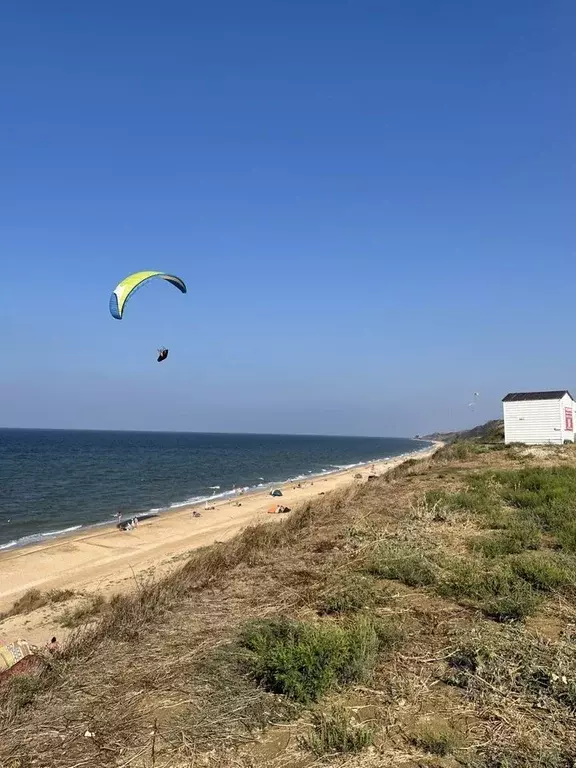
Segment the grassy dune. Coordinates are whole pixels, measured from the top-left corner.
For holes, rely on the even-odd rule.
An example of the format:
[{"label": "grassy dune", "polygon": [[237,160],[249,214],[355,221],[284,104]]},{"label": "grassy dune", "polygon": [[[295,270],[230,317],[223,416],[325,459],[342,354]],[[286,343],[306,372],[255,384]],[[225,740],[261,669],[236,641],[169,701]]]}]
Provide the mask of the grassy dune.
[{"label": "grassy dune", "polygon": [[426,462],[410,461],[375,481],[327,495],[296,511],[283,523],[250,528],[234,540],[199,551],[176,574],[68,617],[71,626],[85,620],[59,658],[50,661],[41,677],[14,677],[1,698],[0,766],[8,768],[106,766],[173,768],[188,766],[304,766],[322,763],[357,766],[468,766],[478,768],[567,768],[576,762],[576,449],[507,447],[477,440],[450,444]]}]

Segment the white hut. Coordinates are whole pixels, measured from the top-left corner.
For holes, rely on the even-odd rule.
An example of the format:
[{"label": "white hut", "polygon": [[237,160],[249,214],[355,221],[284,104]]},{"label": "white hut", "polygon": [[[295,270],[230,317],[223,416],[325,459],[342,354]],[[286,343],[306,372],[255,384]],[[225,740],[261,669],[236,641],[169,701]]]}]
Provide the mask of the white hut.
[{"label": "white hut", "polygon": [[562,444],[566,441],[574,442],[574,414],[576,403],[568,390],[558,391],[510,393],[503,398],[505,437],[505,443],[546,444],[550,443]]}]

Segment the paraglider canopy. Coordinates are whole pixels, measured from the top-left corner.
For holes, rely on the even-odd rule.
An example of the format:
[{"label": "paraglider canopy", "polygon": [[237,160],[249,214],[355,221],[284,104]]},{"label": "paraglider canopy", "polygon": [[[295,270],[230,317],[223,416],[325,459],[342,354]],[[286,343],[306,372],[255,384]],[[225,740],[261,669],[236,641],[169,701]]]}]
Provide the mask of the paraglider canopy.
[{"label": "paraglider canopy", "polygon": [[112,293],[109,304],[110,313],[116,319],[121,320],[123,316],[125,305],[134,292],[151,279],[156,278],[162,279],[172,284],[183,293],[187,292],[186,286],[183,280],[178,277],[164,272],[156,271],[140,271],[132,274],[123,279],[116,287]]}]

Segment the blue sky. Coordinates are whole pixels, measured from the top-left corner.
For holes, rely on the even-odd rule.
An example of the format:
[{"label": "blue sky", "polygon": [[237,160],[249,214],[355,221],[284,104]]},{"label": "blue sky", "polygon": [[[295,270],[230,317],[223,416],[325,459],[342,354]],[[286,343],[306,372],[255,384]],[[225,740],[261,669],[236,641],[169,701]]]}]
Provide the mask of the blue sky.
[{"label": "blue sky", "polygon": [[[486,2],[391,0],[155,2],[53,2],[19,2],[3,9],[0,52],[1,148],[0,199],[0,322],[6,347],[0,370],[0,426],[18,426],[399,435],[470,425],[500,414],[500,399],[508,390],[576,388],[575,322],[576,120],[574,95],[576,7],[570,0]],[[108,315],[109,293],[122,276],[140,269],[162,269],[183,276],[190,290],[186,296],[159,282],[140,291],[119,323]],[[154,353],[160,344],[170,347],[169,361],[158,366]],[[482,394],[475,414],[467,407],[475,390]]]}]

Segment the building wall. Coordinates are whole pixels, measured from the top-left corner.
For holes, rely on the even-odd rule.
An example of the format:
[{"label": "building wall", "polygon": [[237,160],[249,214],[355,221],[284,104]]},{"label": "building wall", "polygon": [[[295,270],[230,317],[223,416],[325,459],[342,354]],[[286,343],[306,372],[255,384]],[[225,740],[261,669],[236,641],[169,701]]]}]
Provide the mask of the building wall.
[{"label": "building wall", "polygon": [[576,404],[567,393],[562,399],[561,404],[561,416],[562,434],[563,442],[567,440],[574,442],[575,437],[574,428],[574,424]]},{"label": "building wall", "polygon": [[562,444],[564,439],[571,439],[564,436],[565,429],[563,400],[517,401],[503,403],[505,431],[505,443],[519,442],[529,444],[536,444],[551,443]]}]

